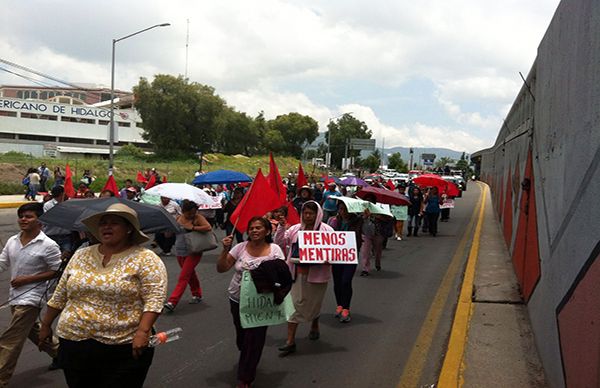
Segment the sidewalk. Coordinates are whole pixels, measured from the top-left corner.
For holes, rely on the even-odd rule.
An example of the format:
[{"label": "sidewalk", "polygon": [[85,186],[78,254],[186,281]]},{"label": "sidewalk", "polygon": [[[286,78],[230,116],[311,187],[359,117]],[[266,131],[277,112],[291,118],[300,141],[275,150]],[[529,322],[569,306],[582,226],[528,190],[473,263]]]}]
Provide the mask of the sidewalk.
[{"label": "sidewalk", "polygon": [[456,385],[440,380],[439,387],[452,386],[477,387],[546,387],[545,377],[535,346],[527,309],[519,293],[519,288],[512,264],[497,217],[493,209],[490,197],[487,194],[479,246],[470,302],[470,317],[467,321],[467,331],[461,342],[464,350],[462,356]]},{"label": "sidewalk", "polygon": [[[17,208],[23,204],[31,201],[25,201],[24,195],[0,195],[0,209],[5,208]],[[38,195],[36,199],[39,203],[43,200],[42,196]]]}]

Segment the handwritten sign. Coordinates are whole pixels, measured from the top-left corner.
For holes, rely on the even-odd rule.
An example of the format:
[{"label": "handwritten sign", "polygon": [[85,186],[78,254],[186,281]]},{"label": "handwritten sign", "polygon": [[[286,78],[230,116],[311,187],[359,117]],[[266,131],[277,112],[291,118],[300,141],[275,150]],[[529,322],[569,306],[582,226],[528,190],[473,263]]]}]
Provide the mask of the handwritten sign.
[{"label": "handwritten sign", "polygon": [[242,277],[240,295],[240,320],[243,328],[251,328],[265,326],[276,325],[286,323],[288,318],[293,314],[294,310],[291,294],[288,294],[280,305],[275,305],[273,293],[258,293],[249,271],[244,271]]},{"label": "handwritten sign", "polygon": [[446,199],[441,205],[440,203],[440,209],[453,209],[454,207],[454,200],[450,199]]},{"label": "handwritten sign", "polygon": [[317,264],[327,262],[331,264],[358,264],[358,254],[355,233],[347,231],[301,231],[298,233],[299,263],[306,263]]}]

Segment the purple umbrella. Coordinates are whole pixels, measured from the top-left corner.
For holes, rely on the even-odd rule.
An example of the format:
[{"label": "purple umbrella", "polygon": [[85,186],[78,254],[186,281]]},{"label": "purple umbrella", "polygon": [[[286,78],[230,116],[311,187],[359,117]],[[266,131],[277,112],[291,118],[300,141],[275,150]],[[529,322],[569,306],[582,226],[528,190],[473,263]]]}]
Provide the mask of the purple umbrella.
[{"label": "purple umbrella", "polygon": [[368,186],[368,184],[366,182],[359,178],[355,177],[349,177],[339,182],[343,185],[348,186]]}]

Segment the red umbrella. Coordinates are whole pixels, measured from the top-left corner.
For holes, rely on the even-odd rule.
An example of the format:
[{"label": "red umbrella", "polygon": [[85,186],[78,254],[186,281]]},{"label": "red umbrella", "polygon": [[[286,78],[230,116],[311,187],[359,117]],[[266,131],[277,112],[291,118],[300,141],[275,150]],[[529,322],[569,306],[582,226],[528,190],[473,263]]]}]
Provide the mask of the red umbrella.
[{"label": "red umbrella", "polygon": [[355,194],[356,196],[364,200],[369,194],[375,195],[376,201],[380,203],[394,205],[410,205],[411,203],[408,197],[398,192],[369,186],[363,188]]},{"label": "red umbrella", "polygon": [[431,174],[423,174],[413,179],[414,183],[422,187],[437,187],[440,194],[445,193],[450,196],[456,196],[460,193],[456,185],[443,179],[439,175]]}]

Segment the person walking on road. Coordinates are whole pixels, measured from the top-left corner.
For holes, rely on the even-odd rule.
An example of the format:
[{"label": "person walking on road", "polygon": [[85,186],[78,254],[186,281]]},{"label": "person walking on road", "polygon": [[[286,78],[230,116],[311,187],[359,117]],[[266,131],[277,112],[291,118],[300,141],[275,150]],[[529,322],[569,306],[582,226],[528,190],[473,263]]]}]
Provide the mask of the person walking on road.
[{"label": "person walking on road", "polygon": [[328,197],[333,196],[343,196],[340,192],[336,190],[336,184],[332,182],[328,184],[328,189],[323,193],[322,200],[322,204],[324,213],[324,217],[323,221],[327,222],[329,218],[335,215],[337,211],[337,201]]},{"label": "person walking on road", "polygon": [[147,348],[154,324],[161,312],[167,286],[167,274],[164,264],[154,252],[140,245],[150,240],[141,230],[136,211],[121,203],[114,203],[105,210],[84,219],[83,224],[101,243],[77,250],[69,262],[48,305],[39,334],[39,347],[43,346],[52,335],[52,323],[60,315],[56,333],[60,339],[59,358],[69,388],[106,387],[142,387],[153,358],[154,348]]},{"label": "person walking on road", "polygon": [[[27,338],[36,344],[40,326],[38,318],[44,303],[49,286],[48,281],[56,277],[61,263],[61,256],[59,246],[42,232],[42,224],[37,220],[43,213],[42,203],[29,203],[21,206],[17,211],[20,233],[9,238],[0,255],[0,272],[11,269],[9,300],[11,319],[8,325],[0,337],[0,387],[6,387],[15,369],[20,354]],[[40,349],[46,351],[54,360],[58,353],[58,340],[49,337],[49,341]],[[57,366],[54,361],[50,368],[56,370]]]},{"label": "person walking on road", "polygon": [[429,190],[428,194],[424,200],[424,204],[423,204],[425,216],[427,219],[428,228],[429,232],[433,237],[437,237],[438,227],[438,220],[440,213],[440,200],[437,187],[433,187]]},{"label": "person walking on road", "polygon": [[286,230],[285,225],[285,218],[281,218],[274,240],[280,246],[288,246],[287,259],[294,281],[291,291],[295,311],[288,320],[287,341],[280,349],[280,358],[296,351],[295,337],[299,323],[311,322],[311,327],[309,335],[309,340],[318,340],[320,336],[319,323],[319,317],[328,282],[331,277],[331,265],[327,263],[319,264],[299,264],[298,232],[302,230],[333,231],[330,226],[322,222],[323,216],[323,211],[318,203],[314,201],[309,201],[303,204],[301,215],[301,223],[292,226]]},{"label": "person walking on road", "polygon": [[[171,255],[171,250],[176,241],[176,234],[171,231],[164,231],[155,233],[155,240],[157,244],[161,249],[164,255]],[[161,196],[159,206],[166,210],[170,215],[176,219],[180,216],[182,212],[180,206],[174,201],[169,198]]]},{"label": "person walking on road", "polygon": [[[353,292],[352,285],[352,281],[358,264],[340,264],[331,266],[333,278],[334,293],[337,305],[335,312],[335,316],[342,323],[350,322],[351,318],[350,313],[350,305]],[[354,232],[356,240],[357,250],[359,253],[362,243],[362,228],[363,220],[361,216],[348,212],[346,205],[341,200],[338,204],[338,212],[336,216],[329,219],[328,224],[336,231],[347,231]]]},{"label": "person walking on road", "polygon": [[272,232],[270,222],[262,217],[253,217],[248,224],[248,241],[238,244],[232,249],[233,236],[229,235],[222,240],[223,248],[217,263],[217,269],[219,273],[227,272],[233,267],[235,272],[228,288],[229,295],[230,309],[236,331],[236,344],[240,352],[237,375],[238,387],[249,387],[256,377],[256,370],[262,354],[266,338],[267,326],[243,329],[240,319],[240,291],[243,272],[257,269],[261,263],[271,260],[285,260],[285,256],[279,246],[272,243]]},{"label": "person walking on road", "polygon": [[[202,300],[202,289],[197,275],[195,269],[202,257],[202,253],[191,253],[187,248],[184,234],[178,234],[176,238],[175,247],[178,263],[181,269],[177,284],[164,306],[166,312],[173,312],[180,300],[189,284],[192,295],[191,304],[199,304]],[[188,200],[183,200],[181,208],[182,214],[177,219],[178,224],[188,232],[210,232],[212,228],[206,219],[199,213],[197,204]]]},{"label": "person walking on road", "polygon": [[413,186],[410,190],[408,197],[411,203],[408,207],[407,230],[407,237],[414,235],[414,237],[418,237],[418,233],[420,225],[420,218],[423,200],[423,196],[420,190],[417,186]]},{"label": "person walking on road", "polygon": [[42,162],[39,168],[38,169],[38,173],[40,176],[40,186],[39,191],[42,192],[47,192],[46,185],[47,181],[50,176],[50,170],[46,167],[46,163]]},{"label": "person walking on road", "polygon": [[60,168],[58,166],[54,168],[53,176],[54,176],[53,188],[59,186],[63,186],[65,182],[65,177]]}]

